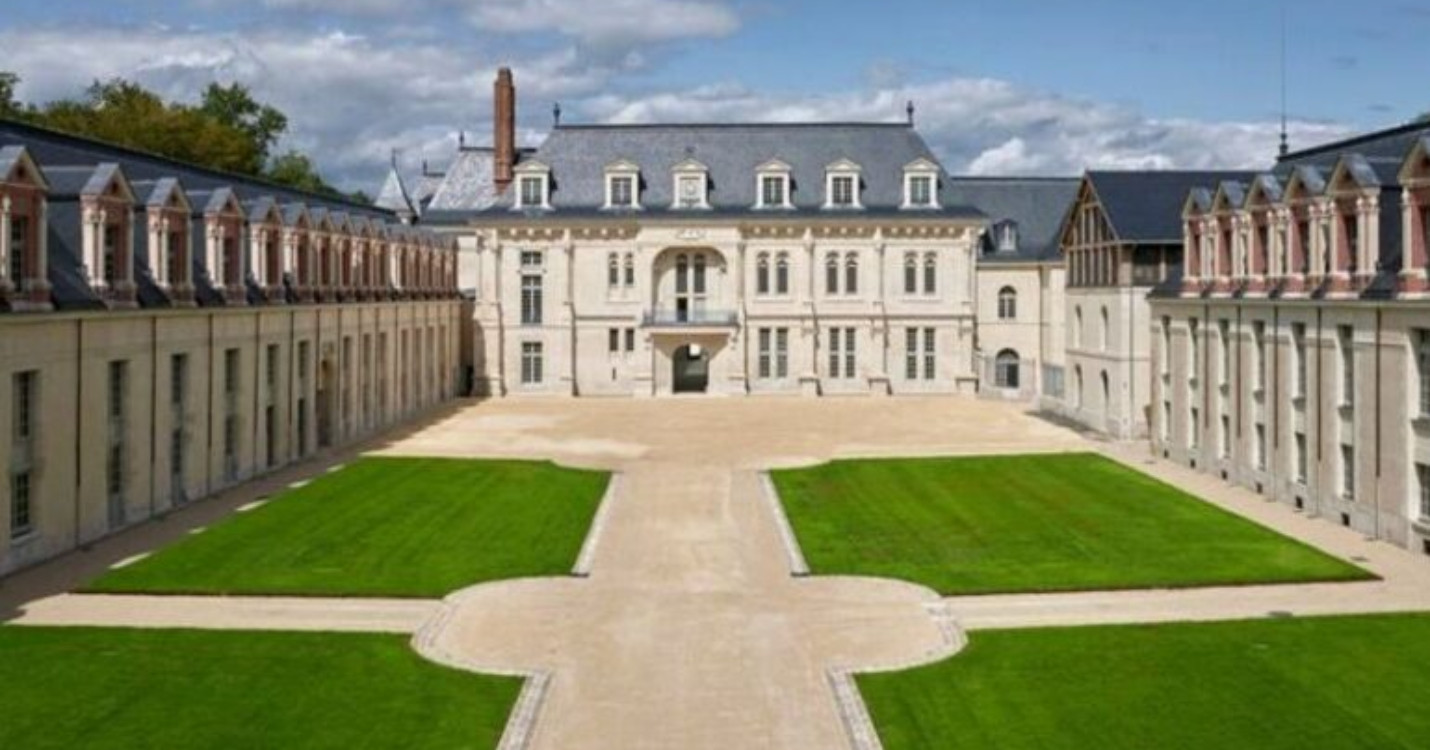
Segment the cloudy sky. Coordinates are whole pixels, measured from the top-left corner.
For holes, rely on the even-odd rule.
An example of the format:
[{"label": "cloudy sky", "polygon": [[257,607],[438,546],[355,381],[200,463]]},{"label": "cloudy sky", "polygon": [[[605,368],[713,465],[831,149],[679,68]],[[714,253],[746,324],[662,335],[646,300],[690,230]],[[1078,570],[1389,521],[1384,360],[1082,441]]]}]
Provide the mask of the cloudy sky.
[{"label": "cloudy sky", "polygon": [[[1235,167],[1265,165],[1274,153],[1280,105],[1280,0],[1202,0],[1196,4],[1138,0],[554,0],[73,0],[49,3],[8,0],[0,21],[0,68],[23,76],[22,99],[41,101],[75,94],[95,78],[134,78],[171,97],[191,99],[211,80],[241,81],[291,116],[289,145],[313,153],[328,176],[346,188],[374,191],[393,148],[408,166],[445,161],[463,129],[475,143],[490,140],[490,81],[501,64],[517,71],[522,138],[535,146],[551,123],[551,104],[560,100],[568,122],[900,119],[907,99],[918,103],[920,129],[955,173],[1075,174],[1088,167]],[[1419,49],[1430,29],[1428,0],[1288,0],[1288,85],[1293,146],[1307,146],[1361,129],[1396,124],[1430,108]]]}]

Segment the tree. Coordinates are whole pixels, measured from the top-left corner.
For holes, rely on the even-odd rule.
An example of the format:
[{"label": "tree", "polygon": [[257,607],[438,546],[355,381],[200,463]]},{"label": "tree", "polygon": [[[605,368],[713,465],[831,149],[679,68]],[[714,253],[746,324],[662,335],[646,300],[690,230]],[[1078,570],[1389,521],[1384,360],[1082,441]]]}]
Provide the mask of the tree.
[{"label": "tree", "polygon": [[343,195],[324,181],[315,168],[311,159],[303,154],[291,150],[273,159],[267,171],[267,178],[277,183],[297,189],[336,197]]},{"label": "tree", "polygon": [[1415,124],[1430,124],[1430,112],[1426,112],[1421,114],[1412,121]]},{"label": "tree", "polygon": [[15,91],[20,81],[19,76],[10,72],[0,71],[0,116],[9,117],[15,117],[22,114],[23,108],[15,97]]},{"label": "tree", "polygon": [[205,90],[201,98],[200,110],[218,122],[247,136],[254,148],[256,161],[247,171],[257,173],[268,163],[272,150],[288,127],[288,117],[274,107],[255,101],[247,87],[235,82],[225,86],[212,82]]}]

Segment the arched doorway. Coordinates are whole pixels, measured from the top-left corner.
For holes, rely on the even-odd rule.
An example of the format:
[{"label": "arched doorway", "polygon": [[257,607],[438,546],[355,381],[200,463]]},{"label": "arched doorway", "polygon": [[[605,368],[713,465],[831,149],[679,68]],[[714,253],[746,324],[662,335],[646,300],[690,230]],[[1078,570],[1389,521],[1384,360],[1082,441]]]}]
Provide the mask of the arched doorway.
[{"label": "arched doorway", "polygon": [[999,353],[995,359],[995,385],[1000,388],[1016,390],[1020,388],[1020,370],[1021,364],[1019,355],[1015,350],[1007,349]]},{"label": "arched doorway", "polygon": [[697,344],[682,346],[676,350],[672,359],[673,365],[673,390],[675,394],[696,393],[706,393],[709,385],[709,351]]}]

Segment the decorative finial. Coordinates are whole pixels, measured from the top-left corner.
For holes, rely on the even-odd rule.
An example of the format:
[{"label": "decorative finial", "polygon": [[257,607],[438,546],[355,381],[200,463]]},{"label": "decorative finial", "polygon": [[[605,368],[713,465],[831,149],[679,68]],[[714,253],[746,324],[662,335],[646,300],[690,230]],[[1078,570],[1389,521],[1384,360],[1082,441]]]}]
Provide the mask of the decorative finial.
[{"label": "decorative finial", "polygon": [[390,162],[393,169],[396,170],[398,166],[398,149],[392,148],[390,154]]},{"label": "decorative finial", "polygon": [[915,122],[916,109],[915,104],[912,100],[909,100],[906,106],[907,120],[910,127],[914,126]]},{"label": "decorative finial", "polygon": [[553,121],[555,126],[558,127],[561,125],[562,110],[560,102],[556,102],[553,106]]},{"label": "decorative finial", "polygon": [[466,145],[466,138],[465,131],[459,131],[459,149],[465,149]]}]

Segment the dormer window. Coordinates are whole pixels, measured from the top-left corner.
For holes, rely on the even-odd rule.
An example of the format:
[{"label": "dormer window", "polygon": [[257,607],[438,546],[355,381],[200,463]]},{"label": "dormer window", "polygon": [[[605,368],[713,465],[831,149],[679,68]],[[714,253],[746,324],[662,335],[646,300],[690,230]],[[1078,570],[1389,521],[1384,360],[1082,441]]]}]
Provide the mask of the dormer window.
[{"label": "dormer window", "polygon": [[606,209],[639,209],[639,167],[632,162],[620,161],[606,167]]},{"label": "dormer window", "polygon": [[929,209],[938,208],[938,198],[937,194],[939,167],[930,160],[921,158],[906,166],[904,170],[904,209]]},{"label": "dormer window", "polygon": [[1006,221],[995,226],[995,243],[996,251],[1000,253],[1012,253],[1017,251],[1019,245],[1018,226],[1016,222]]},{"label": "dormer window", "polygon": [[517,192],[514,208],[520,210],[524,209],[529,210],[536,209],[543,210],[550,209],[550,169],[540,162],[528,162],[517,167]]},{"label": "dormer window", "polygon": [[765,163],[757,171],[757,181],[758,193],[757,208],[772,209],[790,208],[791,178],[792,169],[789,165],[776,160]]},{"label": "dormer window", "polygon": [[847,160],[841,160],[826,167],[826,208],[843,209],[851,209],[860,208],[860,182],[861,168],[856,164]]},{"label": "dormer window", "polygon": [[698,161],[686,160],[673,168],[673,187],[674,197],[671,208],[685,210],[708,209],[708,169]]}]

